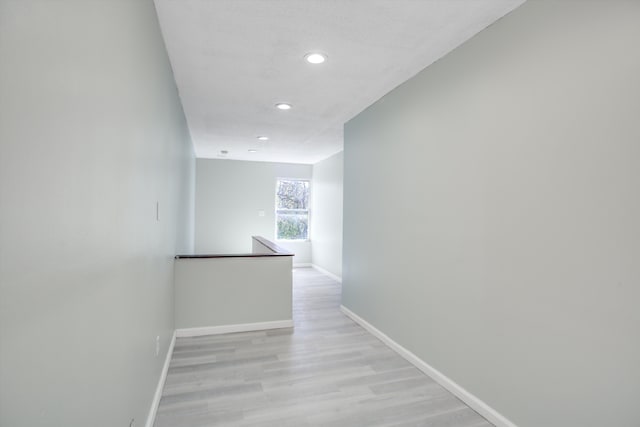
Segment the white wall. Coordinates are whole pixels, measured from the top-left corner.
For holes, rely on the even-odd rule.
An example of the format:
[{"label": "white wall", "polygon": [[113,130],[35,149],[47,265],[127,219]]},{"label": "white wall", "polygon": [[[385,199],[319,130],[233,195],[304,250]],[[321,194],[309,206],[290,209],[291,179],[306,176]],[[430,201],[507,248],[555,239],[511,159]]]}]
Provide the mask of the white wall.
[{"label": "white wall", "polygon": [[175,312],[176,328],[196,328],[292,320],[292,256],[268,256],[266,257],[236,257],[185,259],[176,259],[175,282]]},{"label": "white wall", "polygon": [[[312,179],[312,165],[240,161],[221,159],[198,159],[196,170],[195,249],[195,253],[251,253],[251,235],[259,235],[275,242],[275,194],[277,178],[287,178]],[[311,242],[288,242],[278,241],[278,245],[295,252],[294,263],[311,263]],[[261,209],[266,214],[262,218],[258,214]]]},{"label": "white wall", "polygon": [[[187,127],[157,22],[153,3],[149,0],[128,1],[61,1],[1,0],[0,11],[0,426],[128,426],[132,418],[138,426],[144,425],[174,327],[173,320],[173,257],[176,252],[192,251],[193,184],[195,163]],[[161,354],[155,355],[156,335],[161,336]],[[160,220],[156,222],[156,202],[160,202]]]},{"label": "white wall", "polygon": [[640,1],[541,1],[531,0],[386,96],[345,125],[345,151],[343,304],[522,427],[640,426],[640,309],[640,190],[640,49]]},{"label": "white wall", "polygon": [[312,263],[317,266],[339,277],[342,275],[342,248],[343,216],[343,164],[344,156],[341,152],[313,165],[312,196],[312,202],[313,214],[311,218]]}]

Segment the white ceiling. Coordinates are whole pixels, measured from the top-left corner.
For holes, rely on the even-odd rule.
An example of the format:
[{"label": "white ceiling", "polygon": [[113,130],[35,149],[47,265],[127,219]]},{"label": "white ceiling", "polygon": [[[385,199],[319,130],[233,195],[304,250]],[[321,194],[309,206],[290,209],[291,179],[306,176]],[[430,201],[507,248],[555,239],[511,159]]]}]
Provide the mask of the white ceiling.
[{"label": "white ceiling", "polygon": [[[315,163],[341,150],[343,145],[343,124],[388,92],[452,50],[495,21],[521,4],[525,0],[155,0],[160,23],[198,158],[220,158],[220,150],[228,150],[226,158],[233,159],[301,163]],[[329,59],[322,65],[311,65],[302,59],[306,53],[317,50],[326,53]],[[273,106],[279,102],[292,103],[293,109],[283,112]],[[260,142],[255,138],[260,135],[268,136],[270,141]]]}]

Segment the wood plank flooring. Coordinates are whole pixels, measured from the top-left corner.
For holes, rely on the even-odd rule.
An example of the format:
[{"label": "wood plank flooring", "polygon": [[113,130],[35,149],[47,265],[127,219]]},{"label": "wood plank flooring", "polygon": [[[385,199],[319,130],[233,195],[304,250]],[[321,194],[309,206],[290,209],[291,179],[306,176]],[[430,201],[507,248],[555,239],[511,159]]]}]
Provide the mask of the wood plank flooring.
[{"label": "wood plank flooring", "polygon": [[490,423],[340,312],[340,284],[312,269],[304,268],[294,270],[294,329],[239,333],[193,338],[179,338],[176,343],[155,423],[155,427],[246,426],[327,426],[342,427],[373,426],[488,427]]}]

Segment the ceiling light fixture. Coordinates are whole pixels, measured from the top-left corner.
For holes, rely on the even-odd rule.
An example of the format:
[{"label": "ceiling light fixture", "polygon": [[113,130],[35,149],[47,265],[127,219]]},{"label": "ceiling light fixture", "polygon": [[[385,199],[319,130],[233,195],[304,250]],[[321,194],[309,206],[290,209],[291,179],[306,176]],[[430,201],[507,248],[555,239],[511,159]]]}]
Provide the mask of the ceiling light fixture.
[{"label": "ceiling light fixture", "polygon": [[258,151],[255,149],[248,149],[248,152],[251,153],[255,153]]},{"label": "ceiling light fixture", "polygon": [[279,103],[275,105],[276,107],[277,108],[281,110],[288,110],[292,108],[292,105],[287,103]]},{"label": "ceiling light fixture", "polygon": [[321,53],[315,52],[310,52],[312,53],[307,53],[304,57],[306,61],[312,64],[320,64],[326,61],[327,57],[327,56]]},{"label": "ceiling light fixture", "polygon": [[261,141],[265,141],[269,140],[269,138],[265,136],[258,136],[257,139]]}]

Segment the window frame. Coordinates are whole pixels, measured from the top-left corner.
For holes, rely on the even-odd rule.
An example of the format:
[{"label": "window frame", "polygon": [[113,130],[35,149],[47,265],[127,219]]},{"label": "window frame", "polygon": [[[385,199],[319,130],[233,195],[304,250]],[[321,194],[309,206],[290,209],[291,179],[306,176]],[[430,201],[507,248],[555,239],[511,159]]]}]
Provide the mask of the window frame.
[{"label": "window frame", "polygon": [[[309,242],[311,233],[311,204],[312,200],[311,193],[312,192],[311,179],[309,178],[277,177],[275,181],[274,196],[274,237],[276,242]],[[302,181],[308,183],[308,198],[307,209],[278,209],[278,196],[279,182],[281,181]],[[306,239],[282,239],[278,238],[278,217],[279,211],[306,211],[307,219],[307,235]]]}]

